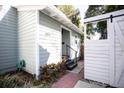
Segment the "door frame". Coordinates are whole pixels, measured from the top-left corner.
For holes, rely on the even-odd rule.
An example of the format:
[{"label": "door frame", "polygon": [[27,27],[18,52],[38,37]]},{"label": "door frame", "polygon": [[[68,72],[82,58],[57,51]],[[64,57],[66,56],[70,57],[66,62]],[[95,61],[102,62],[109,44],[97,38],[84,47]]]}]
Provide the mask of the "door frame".
[{"label": "door frame", "polygon": [[[115,18],[113,23],[115,31],[114,31],[116,34],[120,43],[120,47],[122,48],[124,48],[124,42],[123,44],[124,38],[123,34],[120,28],[118,23],[116,22],[122,21],[123,18],[124,20],[124,14],[123,16]],[[124,67],[123,63],[124,57],[123,58],[124,54],[124,53],[123,51],[122,55],[119,60],[117,61],[115,59],[115,63],[116,65],[118,61],[119,63],[120,63],[120,68],[117,69],[119,69],[119,73],[117,72],[115,71],[115,79],[114,86],[119,87],[121,87],[121,85],[119,85],[120,80],[123,72],[124,70],[123,66]],[[118,74],[117,76],[116,74],[116,72]],[[115,44],[116,46],[116,41]],[[116,47],[115,48],[116,50]],[[123,50],[124,50],[124,49],[123,49]]]},{"label": "door frame", "polygon": [[69,46],[71,43],[71,30],[68,28],[62,25],[60,25],[61,37],[61,59],[62,57],[62,29],[64,29],[68,31],[69,33],[69,41],[70,39],[69,44],[70,42]]},{"label": "door frame", "polygon": [[110,53],[109,51],[110,55],[110,64],[109,69],[110,67],[109,74],[109,80],[110,80],[109,84],[113,86],[115,81],[115,33],[114,26],[114,22],[111,22],[111,19],[108,19],[107,22],[108,38],[109,40],[109,45]]}]

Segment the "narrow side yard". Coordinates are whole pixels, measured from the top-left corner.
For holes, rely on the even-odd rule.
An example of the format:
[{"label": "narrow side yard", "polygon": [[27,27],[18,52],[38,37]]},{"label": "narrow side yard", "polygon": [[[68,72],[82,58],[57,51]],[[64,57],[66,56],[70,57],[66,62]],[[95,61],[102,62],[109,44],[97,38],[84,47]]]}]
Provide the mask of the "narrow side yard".
[{"label": "narrow side yard", "polygon": [[0,87],[3,88],[18,88],[16,87],[25,88],[32,88],[30,87],[37,88],[73,88],[77,82],[79,80],[83,79],[83,61],[79,61],[81,62],[78,62],[78,66],[72,70],[71,71],[67,70],[66,69],[63,62],[61,63],[56,64],[58,65],[53,64],[47,65],[44,67],[42,68],[41,66],[41,70],[40,73],[42,77],[38,77],[41,79],[36,81],[35,76],[34,76],[24,71],[15,71],[3,74],[4,75],[0,75]]},{"label": "narrow side yard", "polygon": [[66,71],[65,61],[63,61],[57,64],[53,64],[45,65],[44,67],[40,67],[40,71],[39,80],[36,80],[35,76],[32,75],[22,70],[19,70],[10,72],[0,75],[0,88],[18,88],[16,87],[27,88],[33,87],[40,88],[47,88],[51,87],[51,85],[61,77],[69,72]]},{"label": "narrow side yard", "polygon": [[50,87],[55,88],[73,88],[77,82],[79,80],[83,79],[83,75],[84,77],[83,72],[83,61],[79,61],[81,62],[78,62],[78,66],[74,69],[72,71],[68,71],[68,73],[59,79],[58,80],[57,82],[53,83],[54,84]]}]

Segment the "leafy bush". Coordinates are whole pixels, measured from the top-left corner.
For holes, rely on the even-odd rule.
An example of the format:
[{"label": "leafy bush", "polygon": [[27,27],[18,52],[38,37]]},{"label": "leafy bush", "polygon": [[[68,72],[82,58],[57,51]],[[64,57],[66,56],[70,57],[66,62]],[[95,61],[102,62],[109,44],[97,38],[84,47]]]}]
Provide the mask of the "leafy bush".
[{"label": "leafy bush", "polygon": [[61,62],[57,64],[52,64],[54,63],[47,65],[43,66],[45,67],[40,67],[40,72],[39,79],[43,80],[43,82],[41,83],[53,82],[63,73],[67,72],[66,71],[65,61],[64,61],[62,62]]}]

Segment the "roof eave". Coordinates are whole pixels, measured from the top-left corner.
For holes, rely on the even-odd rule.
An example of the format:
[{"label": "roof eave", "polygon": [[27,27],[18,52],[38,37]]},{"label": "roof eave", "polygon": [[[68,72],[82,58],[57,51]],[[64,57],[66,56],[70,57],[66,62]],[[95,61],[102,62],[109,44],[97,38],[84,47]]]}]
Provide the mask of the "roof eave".
[{"label": "roof eave", "polygon": [[12,6],[16,8],[17,8],[18,11],[25,11],[34,10],[38,10],[44,13],[55,20],[56,20],[62,24],[66,26],[70,29],[80,34],[82,34],[82,31],[68,19],[65,14],[64,14],[54,6],[52,5],[22,5],[18,6]]},{"label": "roof eave", "polygon": [[[80,34],[82,34],[81,30],[70,21],[65,15],[66,14],[64,14],[54,6],[49,6],[45,7],[43,10],[39,10],[42,12],[54,19],[66,26],[72,30]],[[49,14],[48,15],[48,13],[49,13]]]}]

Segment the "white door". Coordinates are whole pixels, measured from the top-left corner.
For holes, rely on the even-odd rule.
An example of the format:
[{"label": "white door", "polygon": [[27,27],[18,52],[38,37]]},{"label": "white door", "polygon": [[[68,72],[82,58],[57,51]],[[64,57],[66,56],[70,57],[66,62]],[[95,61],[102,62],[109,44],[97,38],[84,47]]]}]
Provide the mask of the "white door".
[{"label": "white door", "polygon": [[114,72],[114,86],[119,87],[124,87],[124,16],[119,17],[113,18],[113,23],[115,38],[114,36],[115,40],[115,42],[114,40],[115,44],[114,49],[115,50],[115,54],[114,61],[115,59],[114,64],[115,67]]},{"label": "white door", "polygon": [[[96,81],[104,83],[109,84],[109,72],[110,58],[109,54],[110,56],[109,49],[110,49],[109,44],[109,40],[110,42],[109,38],[110,38],[108,31],[109,32],[107,28],[108,22],[107,24],[108,20],[106,20],[102,21],[104,20],[98,22],[90,23],[86,24],[85,31],[84,52],[85,52],[84,59],[84,78],[87,79]],[[98,31],[97,30],[93,31],[95,30],[93,29],[98,29],[97,26],[99,22],[101,23],[102,22],[102,26],[104,22],[104,25],[106,24],[106,25],[105,29],[98,33]],[[92,29],[92,30],[89,29],[93,28]]]}]

